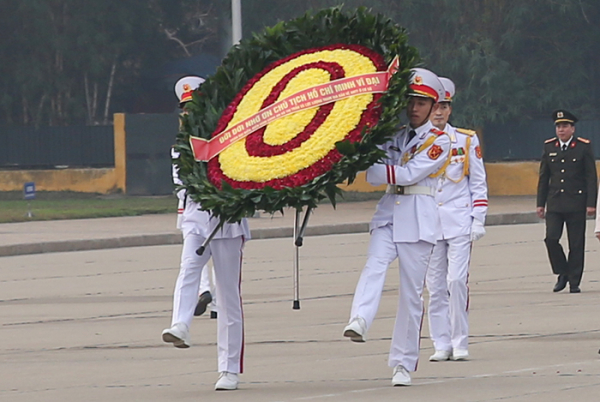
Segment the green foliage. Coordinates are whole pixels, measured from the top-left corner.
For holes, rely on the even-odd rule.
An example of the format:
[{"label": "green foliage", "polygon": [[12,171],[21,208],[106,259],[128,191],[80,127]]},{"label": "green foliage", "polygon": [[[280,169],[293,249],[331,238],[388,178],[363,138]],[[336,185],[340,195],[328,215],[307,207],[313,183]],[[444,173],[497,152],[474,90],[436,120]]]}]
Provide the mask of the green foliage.
[{"label": "green foliage", "polygon": [[534,118],[548,118],[551,110],[562,107],[575,111],[582,116],[599,116],[594,104],[599,100],[600,77],[598,73],[600,38],[600,30],[595,22],[600,16],[600,3],[594,0],[561,0],[557,1],[539,0],[526,1],[518,0],[407,0],[397,7],[390,3],[392,17],[405,25],[411,34],[411,39],[419,49],[427,66],[440,75],[449,77],[456,83],[457,89],[452,120],[458,125],[477,126],[494,121],[515,121]]},{"label": "green foliage", "polygon": [[[269,212],[281,211],[285,207],[316,207],[321,200],[328,198],[333,205],[340,194],[337,184],[347,181],[352,182],[359,171],[365,170],[380,159],[384,153],[377,147],[393,135],[400,124],[401,111],[406,105],[405,97],[410,69],[418,62],[416,49],[408,45],[405,30],[381,14],[373,14],[363,7],[346,13],[337,7],[316,12],[309,12],[299,18],[286,22],[281,22],[242,42],[231,50],[214,76],[208,78],[202,86],[202,93],[185,106],[187,114],[182,116],[181,127],[177,137],[176,150],[180,151],[180,157],[175,162],[179,168],[179,174],[189,195],[206,210],[223,220],[234,222],[253,215],[257,209]],[[330,45],[339,43],[356,44],[368,47],[384,56],[387,64],[398,54],[401,58],[400,71],[392,77],[388,92],[380,99],[381,118],[378,124],[363,135],[362,140],[355,144],[337,144],[344,156],[333,169],[303,186],[294,188],[253,190],[234,189],[225,183],[220,191],[206,179],[206,163],[195,163],[189,143],[190,135],[210,139],[218,120],[227,106],[247,82],[271,63],[303,50]]]},{"label": "green foliage", "polygon": [[24,1],[0,1],[0,55],[2,62],[0,66],[0,123],[28,125],[63,125],[87,123],[92,124],[104,123],[105,111],[110,122],[114,110],[120,111],[135,99],[132,95],[142,87],[142,74],[168,60],[185,55],[176,42],[167,38],[166,30],[176,32],[179,38],[186,39],[190,18],[197,14],[199,0],[158,0],[125,2],[117,0],[92,1],[88,0],[22,0]]},{"label": "green foliage", "polygon": [[[0,2],[0,124],[44,125],[93,124],[103,120],[104,108],[109,100],[109,113],[128,110],[141,89],[148,87],[144,74],[163,62],[188,55],[177,40],[187,43],[193,55],[208,49],[219,54],[218,33],[229,29],[227,20],[216,17],[230,14],[230,2],[213,0],[157,0],[124,2],[115,0],[23,0]],[[419,48],[426,67],[455,81],[457,92],[452,121],[457,125],[478,126],[491,121],[513,121],[547,116],[552,109],[564,107],[584,118],[600,118],[596,105],[600,100],[600,37],[600,1],[589,0],[370,0],[368,6],[408,29],[411,44]],[[307,11],[344,4],[349,9],[366,3],[358,0],[242,0],[244,37],[248,38],[268,25],[274,47],[284,52],[297,44],[287,43],[282,21],[301,15]],[[115,72],[111,98],[107,100],[112,66]],[[263,55],[268,61],[278,56],[266,48]],[[249,68],[254,70],[259,60],[249,60]],[[342,34],[351,27],[338,26]],[[175,39],[168,39],[167,31],[175,34]],[[319,32],[319,27],[311,27],[313,33]]]},{"label": "green foliage", "polygon": [[[600,114],[595,106],[600,102],[600,26],[596,23],[600,18],[600,2],[593,0],[373,0],[368,3],[373,10],[382,13],[407,29],[411,43],[419,49],[425,66],[440,75],[451,78],[458,86],[452,118],[453,123],[470,127],[481,126],[490,121],[515,121],[539,118],[547,119],[552,109],[567,108],[588,119],[600,118]],[[267,24],[302,13],[309,9],[342,4],[351,7],[365,2],[351,0],[246,0],[244,26],[247,35]]]},{"label": "green foliage", "polygon": [[[0,192],[0,223],[48,220],[93,218],[123,216],[134,216],[148,214],[176,213],[177,199],[173,196],[149,197],[135,197],[119,195],[106,196],[97,194],[68,192],[52,192],[38,191],[35,199],[28,202],[23,199],[23,192]],[[33,217],[27,217],[29,209],[33,212]]]}]

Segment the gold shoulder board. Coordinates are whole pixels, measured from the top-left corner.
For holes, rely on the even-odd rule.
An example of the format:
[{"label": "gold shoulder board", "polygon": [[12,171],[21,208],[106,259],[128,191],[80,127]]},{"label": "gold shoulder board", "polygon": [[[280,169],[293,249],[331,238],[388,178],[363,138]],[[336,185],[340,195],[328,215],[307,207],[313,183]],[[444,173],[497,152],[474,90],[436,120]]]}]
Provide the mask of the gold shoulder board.
[{"label": "gold shoulder board", "polygon": [[556,137],[555,137],[545,140],[545,143],[550,143],[556,140]]},{"label": "gold shoulder board", "polygon": [[474,130],[460,128],[456,128],[456,131],[469,136],[473,136],[477,134],[476,133]]},{"label": "gold shoulder board", "polygon": [[581,142],[588,144],[590,143],[590,140],[580,137],[577,137],[577,139]]}]

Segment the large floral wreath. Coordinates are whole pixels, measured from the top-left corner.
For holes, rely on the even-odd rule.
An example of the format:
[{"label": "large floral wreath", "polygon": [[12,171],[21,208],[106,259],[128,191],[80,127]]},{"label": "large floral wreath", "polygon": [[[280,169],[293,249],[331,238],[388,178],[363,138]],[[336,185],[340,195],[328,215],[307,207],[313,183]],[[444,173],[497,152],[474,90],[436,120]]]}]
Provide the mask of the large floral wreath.
[{"label": "large floral wreath", "polygon": [[[332,8],[278,24],[232,48],[215,75],[207,79],[186,105],[176,145],[180,155],[175,161],[184,187],[192,198],[223,221],[235,222],[260,210],[272,213],[287,207],[314,207],[327,196],[334,205],[341,192],[337,185],[345,181],[352,182],[359,171],[364,170],[382,158],[384,153],[377,147],[394,134],[400,122],[401,111],[404,107],[409,71],[417,59],[417,51],[408,45],[405,30],[383,16],[371,14],[364,7],[351,12],[342,12],[340,8]],[[283,109],[282,103],[290,110],[300,102],[308,106],[310,97],[301,91],[346,78],[384,72],[397,56],[400,60],[400,66],[390,79],[386,92],[355,93],[337,101],[304,108],[274,120],[220,150],[218,154],[199,162],[189,139],[207,142],[212,139],[225,140],[237,127],[250,126],[253,120]],[[351,83],[341,88],[352,88]]]}]

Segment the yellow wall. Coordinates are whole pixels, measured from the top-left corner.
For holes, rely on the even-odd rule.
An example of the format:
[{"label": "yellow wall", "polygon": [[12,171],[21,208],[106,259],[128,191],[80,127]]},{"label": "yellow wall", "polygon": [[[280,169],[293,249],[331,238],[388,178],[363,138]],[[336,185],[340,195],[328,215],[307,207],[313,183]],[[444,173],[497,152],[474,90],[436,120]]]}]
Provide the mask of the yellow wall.
[{"label": "yellow wall", "polygon": [[0,172],[0,191],[22,191],[24,183],[29,182],[35,182],[37,191],[66,191],[104,193],[111,193],[123,190],[117,186],[118,180],[115,168],[99,168],[95,169],[77,169],[45,170],[5,171]]},{"label": "yellow wall", "polygon": [[[12,171],[0,171],[0,191],[22,191],[24,183],[32,181],[36,183],[36,189],[42,191],[70,191],[103,193],[126,192],[126,182],[125,115],[120,113],[114,115],[115,168],[101,169],[72,169],[50,170]],[[536,195],[539,161],[526,162],[486,163],[486,167],[489,191],[489,195],[493,196],[504,195]],[[369,192],[385,190],[385,186],[374,187],[366,182],[364,173],[360,173],[352,185],[339,185],[343,189],[349,191]]]},{"label": "yellow wall", "polygon": [[[514,195],[535,195],[537,192],[537,186],[539,166],[539,162],[535,161],[529,162],[517,162],[485,163],[486,168],[489,196]],[[358,175],[355,181],[352,185],[340,185],[341,188],[348,191],[371,192],[385,190],[385,185],[375,187],[366,182],[364,172]],[[600,162],[596,162],[598,172],[600,172]]]},{"label": "yellow wall", "polygon": [[69,191],[82,192],[105,193],[126,192],[125,172],[125,114],[114,114],[115,168],[32,170],[0,171],[0,191],[22,191],[25,182],[35,182],[37,191]]},{"label": "yellow wall", "polygon": [[486,168],[488,187],[488,194],[491,196],[508,195],[535,195],[537,192],[537,185],[539,174],[539,162],[507,162],[503,163],[487,163]]}]

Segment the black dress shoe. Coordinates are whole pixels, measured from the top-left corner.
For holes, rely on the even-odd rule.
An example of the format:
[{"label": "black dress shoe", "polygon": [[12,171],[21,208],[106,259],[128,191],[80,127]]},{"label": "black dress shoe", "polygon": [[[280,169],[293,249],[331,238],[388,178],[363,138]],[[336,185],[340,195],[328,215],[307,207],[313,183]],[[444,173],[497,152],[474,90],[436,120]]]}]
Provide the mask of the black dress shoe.
[{"label": "black dress shoe", "polygon": [[212,302],[212,296],[210,292],[206,291],[201,294],[194,312],[194,316],[199,316],[205,313],[206,310],[208,305]]},{"label": "black dress shoe", "polygon": [[570,293],[581,293],[581,288],[580,290],[579,286],[573,286],[571,287],[570,288]]},{"label": "black dress shoe", "polygon": [[566,275],[560,275],[559,274],[558,279],[553,289],[553,292],[559,292],[563,290],[566,286],[568,282],[568,279]]}]

